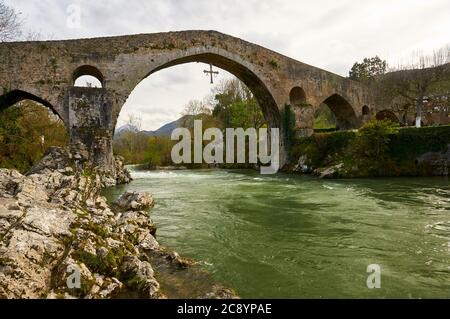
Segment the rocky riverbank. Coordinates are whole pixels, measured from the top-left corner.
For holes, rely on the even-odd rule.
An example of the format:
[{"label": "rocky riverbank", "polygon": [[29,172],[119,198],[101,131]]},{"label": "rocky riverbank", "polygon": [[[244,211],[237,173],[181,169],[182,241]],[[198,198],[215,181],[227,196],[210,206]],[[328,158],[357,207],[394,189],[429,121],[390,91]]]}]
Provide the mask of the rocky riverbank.
[{"label": "rocky riverbank", "polygon": [[361,178],[411,176],[423,177],[428,176],[449,176],[450,166],[450,126],[425,127],[421,128],[400,128],[390,121],[370,121],[357,130],[332,132],[326,133],[316,133],[308,137],[298,137],[292,145],[290,151],[291,163],[285,169],[289,171],[314,175],[324,178]]},{"label": "rocky riverbank", "polygon": [[[121,298],[125,297],[154,298],[164,298],[169,297],[161,286],[152,264],[156,260],[172,273],[189,269],[195,262],[181,257],[177,253],[160,246],[155,237],[156,229],[146,209],[155,205],[152,196],[146,193],[124,193],[114,205],[109,205],[99,193],[103,187],[129,182],[131,178],[120,158],[116,159],[115,173],[103,172],[86,164],[82,155],[63,149],[54,148],[28,174],[23,175],[14,170],[0,169],[0,298]],[[197,298],[231,298],[237,296],[233,291],[216,285],[211,285],[208,290],[188,297]]]},{"label": "rocky riverbank", "polygon": [[[450,143],[446,151],[436,152],[427,152],[418,156],[413,160],[402,168],[396,167],[395,163],[386,168],[385,174],[380,176],[449,176],[450,168]],[[362,167],[354,163],[342,160],[323,167],[315,167],[309,163],[311,162],[307,156],[303,155],[298,158],[297,164],[289,166],[288,171],[296,173],[309,174],[326,179],[349,178],[374,177],[367,172],[366,167]]]}]

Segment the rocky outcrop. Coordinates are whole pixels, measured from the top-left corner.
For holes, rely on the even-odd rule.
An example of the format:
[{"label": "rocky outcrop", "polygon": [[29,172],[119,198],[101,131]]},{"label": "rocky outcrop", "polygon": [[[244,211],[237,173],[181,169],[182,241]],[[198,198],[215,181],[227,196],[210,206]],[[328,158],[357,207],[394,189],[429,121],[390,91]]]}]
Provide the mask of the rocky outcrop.
[{"label": "rocky outcrop", "polygon": [[70,150],[65,148],[53,147],[49,148],[42,159],[28,172],[26,174],[27,176],[34,175],[41,175],[50,174],[55,171],[64,175],[72,175],[77,171],[79,172],[84,171],[87,173],[95,174],[101,179],[102,187],[108,187],[116,185],[129,183],[132,179],[130,173],[125,167],[123,157],[117,155],[114,159],[114,165],[112,170],[105,170],[100,167],[94,167],[90,159],[89,153],[81,146],[75,150]]},{"label": "rocky outcrop", "polygon": [[[155,237],[156,229],[146,209],[154,205],[153,197],[146,193],[126,193],[120,197],[114,208],[110,207],[105,198],[100,195],[100,190],[108,184],[100,170],[87,167],[69,151],[61,149],[53,149],[25,176],[14,170],[0,169],[0,298],[111,298],[123,296],[126,291],[136,297],[149,298],[162,298],[166,297],[161,290],[151,263],[152,256],[159,256],[175,269],[190,267],[194,262],[160,246]],[[228,290],[214,289],[206,295],[216,297],[227,296]],[[129,174],[122,172],[120,179],[127,181]],[[123,169],[123,162],[119,159],[116,163]]]},{"label": "rocky outcrop", "polygon": [[114,168],[115,174],[115,178],[116,184],[125,184],[129,183],[132,179],[130,173],[126,168],[125,170],[124,162],[124,158],[120,156],[115,156],[115,162],[114,160],[115,170]]},{"label": "rocky outcrop", "polygon": [[54,203],[49,202],[50,197],[44,185],[22,175],[15,171],[0,169],[0,278],[0,297],[7,298],[37,298],[45,296],[51,276],[52,269],[65,252],[64,238],[71,235],[69,226],[76,220],[76,214],[71,210]]},{"label": "rocky outcrop", "polygon": [[[61,157],[57,157],[57,163],[53,162],[56,152],[52,152],[26,176],[12,170],[0,170],[0,297],[8,298],[77,297],[102,298],[111,297],[126,285],[134,288],[145,297],[153,298],[160,297],[159,287],[150,264],[142,252],[160,247],[154,238],[155,228],[146,211],[137,211],[136,208],[144,210],[153,203],[152,196],[135,194],[129,207],[133,209],[116,214],[109,207],[105,199],[99,195],[103,179],[97,174],[89,176],[86,172],[77,172],[61,165],[64,161]],[[70,289],[67,284],[70,271],[79,271],[81,285],[79,289]],[[66,159],[67,153],[59,152]]]}]

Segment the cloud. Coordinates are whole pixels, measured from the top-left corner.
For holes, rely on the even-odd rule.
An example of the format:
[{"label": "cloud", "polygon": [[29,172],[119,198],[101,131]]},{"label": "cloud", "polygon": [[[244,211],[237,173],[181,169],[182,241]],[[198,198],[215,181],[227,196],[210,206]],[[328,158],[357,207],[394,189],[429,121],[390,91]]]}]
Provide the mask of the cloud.
[{"label": "cloud", "polygon": [[[345,76],[352,64],[365,57],[377,55],[394,62],[414,50],[429,51],[449,43],[450,17],[450,0],[383,0],[371,1],[349,0],[317,0],[313,1],[287,0],[152,0],[145,1],[133,0],[5,0],[8,4],[20,10],[27,20],[27,28],[40,31],[57,39],[104,36],[195,29],[216,30],[253,42],[301,61]],[[142,110],[146,129],[155,129],[166,121],[176,119],[185,104],[191,99],[200,99],[211,89],[202,71],[205,65],[194,64],[190,66],[177,66],[153,75],[141,83],[127,102],[124,112],[131,112],[134,108]],[[70,4],[80,4],[82,16],[80,29],[70,29],[66,27],[67,9]]]}]

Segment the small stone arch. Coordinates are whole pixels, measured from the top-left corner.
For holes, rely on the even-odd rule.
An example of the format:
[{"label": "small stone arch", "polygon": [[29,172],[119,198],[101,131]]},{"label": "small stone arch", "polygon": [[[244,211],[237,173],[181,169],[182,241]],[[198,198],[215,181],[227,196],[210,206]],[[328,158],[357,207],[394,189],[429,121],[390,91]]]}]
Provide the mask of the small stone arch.
[{"label": "small stone arch", "polygon": [[306,94],[304,90],[300,87],[296,86],[297,87],[292,88],[289,95],[290,104],[293,106],[300,106],[307,103]]},{"label": "small stone arch", "polygon": [[72,85],[75,86],[75,84],[76,80],[83,76],[89,76],[93,77],[99,81],[103,89],[105,86],[105,81],[104,77],[102,73],[97,67],[90,65],[82,65],[75,69],[73,73],[72,80]]},{"label": "small stone arch", "polygon": [[366,105],[365,104],[362,108],[362,115],[365,116],[370,116],[371,110],[370,112],[370,108]]},{"label": "small stone arch", "polygon": [[350,103],[343,97],[338,94],[333,94],[322,102],[327,105],[331,110],[334,114],[336,118],[336,125],[338,130],[346,130],[356,128],[359,126],[359,122],[354,110]]},{"label": "small stone arch", "polygon": [[395,114],[395,113],[389,110],[380,110],[376,115],[376,119],[379,120],[385,120],[387,119],[395,123],[400,123],[399,119],[398,118]]}]

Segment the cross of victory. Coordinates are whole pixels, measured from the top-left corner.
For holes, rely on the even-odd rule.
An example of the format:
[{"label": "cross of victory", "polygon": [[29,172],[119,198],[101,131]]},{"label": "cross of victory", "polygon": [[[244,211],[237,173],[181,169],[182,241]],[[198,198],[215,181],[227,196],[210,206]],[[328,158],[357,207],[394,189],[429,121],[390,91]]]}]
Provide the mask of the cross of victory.
[{"label": "cross of victory", "polygon": [[210,84],[211,84],[215,83],[213,81],[213,77],[214,75],[218,75],[220,73],[217,71],[213,71],[212,66],[212,64],[210,64],[210,71],[206,70],[202,71],[206,74],[209,74],[210,76]]}]

